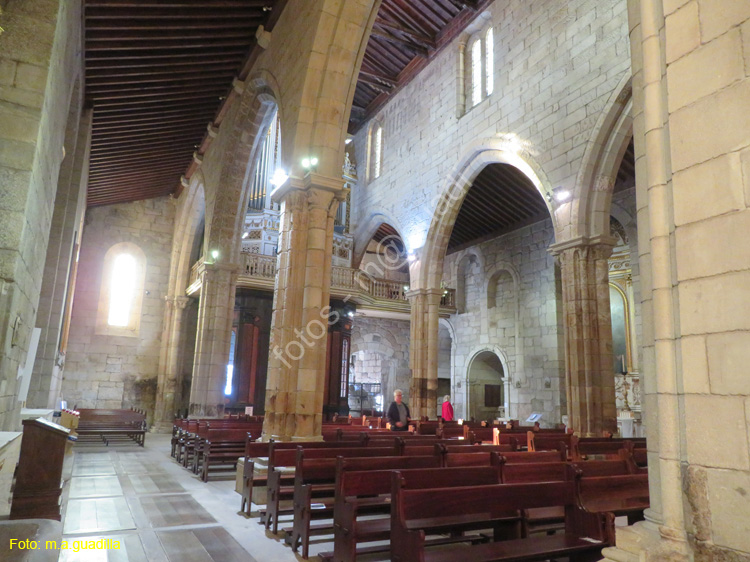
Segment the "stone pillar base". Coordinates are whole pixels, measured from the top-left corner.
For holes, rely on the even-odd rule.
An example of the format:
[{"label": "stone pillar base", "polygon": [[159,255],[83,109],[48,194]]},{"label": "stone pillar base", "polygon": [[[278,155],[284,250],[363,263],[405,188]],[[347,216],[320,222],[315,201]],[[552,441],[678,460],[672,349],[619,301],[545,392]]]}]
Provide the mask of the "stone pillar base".
[{"label": "stone pillar base", "polygon": [[171,434],[173,426],[173,422],[160,421],[154,423],[149,430],[150,433],[161,434]]},{"label": "stone pillar base", "polygon": [[627,527],[617,527],[616,532],[616,546],[602,549],[603,561],[620,562],[684,562],[692,559],[689,547],[685,542],[667,539],[661,534],[657,525],[646,520]]}]

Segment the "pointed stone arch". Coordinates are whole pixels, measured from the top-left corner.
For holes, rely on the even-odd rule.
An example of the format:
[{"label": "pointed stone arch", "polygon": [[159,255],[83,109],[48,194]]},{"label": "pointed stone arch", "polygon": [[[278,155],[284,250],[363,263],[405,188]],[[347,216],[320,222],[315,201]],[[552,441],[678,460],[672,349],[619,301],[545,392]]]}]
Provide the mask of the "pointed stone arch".
[{"label": "pointed stone arch", "polygon": [[509,164],[520,170],[531,182],[544,199],[550,212],[557,237],[558,227],[546,194],[551,193],[551,186],[542,169],[528,152],[524,151],[522,142],[514,138],[492,139],[470,146],[445,182],[439,193],[435,206],[435,212],[426,238],[426,242],[418,256],[419,288],[429,288],[440,287],[444,260],[453,227],[463,202],[475,179],[488,164]]}]

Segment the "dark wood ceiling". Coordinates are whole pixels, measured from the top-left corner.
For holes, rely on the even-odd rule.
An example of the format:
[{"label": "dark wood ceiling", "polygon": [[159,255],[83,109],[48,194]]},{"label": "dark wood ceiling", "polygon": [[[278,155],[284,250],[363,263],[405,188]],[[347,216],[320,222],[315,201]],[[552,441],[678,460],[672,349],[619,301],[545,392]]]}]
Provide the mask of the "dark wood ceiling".
[{"label": "dark wood ceiling", "polygon": [[257,27],[268,20],[278,0],[85,0],[85,35],[86,99],[94,109],[88,205],[93,206],[130,201],[169,194],[175,191],[218,108],[247,59],[254,43]]},{"label": "dark wood ceiling", "polygon": [[395,93],[417,75],[436,54],[460,33],[491,0],[383,0],[366,49],[355,93],[350,122],[350,132],[354,132],[366,121]]},{"label": "dark wood ceiling", "polygon": [[635,186],[635,168],[634,145],[633,139],[631,138],[618,169],[614,187],[615,192],[621,191]]},{"label": "dark wood ceiling", "polygon": [[[261,23],[270,31],[288,0],[85,0],[86,99],[94,111],[88,206],[95,206],[130,201],[168,194],[180,189],[180,176],[189,177],[194,170],[193,151],[202,154],[210,143],[205,131],[210,122],[218,126],[232,98],[231,79],[245,77],[256,55],[255,31]],[[476,16],[491,0],[383,0],[366,51],[354,98],[349,130],[355,130],[412,78]]]},{"label": "dark wood ceiling", "polygon": [[475,179],[463,202],[452,231],[448,246],[449,254],[486,240],[492,239],[506,233],[549,217],[548,209],[542,197],[525,174],[513,166],[506,164],[488,164]]}]

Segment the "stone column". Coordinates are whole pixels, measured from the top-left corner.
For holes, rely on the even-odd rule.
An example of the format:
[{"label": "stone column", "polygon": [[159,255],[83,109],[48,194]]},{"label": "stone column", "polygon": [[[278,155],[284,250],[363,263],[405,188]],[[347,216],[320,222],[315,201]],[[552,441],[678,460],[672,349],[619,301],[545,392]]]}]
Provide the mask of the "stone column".
[{"label": "stone column", "polygon": [[569,425],[581,436],[601,436],[603,431],[615,432],[617,428],[612,351],[612,338],[608,278],[608,261],[614,242],[608,238],[601,237],[594,240],[576,240],[552,245],[551,250],[561,265],[566,371],[566,392]]},{"label": "stone column", "polygon": [[409,398],[408,402],[412,418],[417,418],[421,416],[434,416],[437,408],[438,363],[439,345],[439,308],[443,292],[442,289],[416,289],[405,293],[411,304],[410,333],[410,366],[412,374],[412,379]]},{"label": "stone column", "polygon": [[165,300],[164,325],[162,336],[162,347],[160,359],[160,366],[157,385],[156,401],[153,432],[164,432],[170,430],[176,412],[175,410],[176,394],[181,386],[181,359],[184,351],[181,347],[182,337],[182,325],[185,309],[190,301],[189,297],[179,296],[166,296]]},{"label": "stone column", "polygon": [[343,186],[343,180],[310,173],[303,178],[292,177],[273,193],[273,199],[281,204],[277,271],[272,322],[263,434],[263,439],[288,440],[322,439],[322,414],[326,367],[326,340],[328,332],[330,289],[334,221],[339,202],[345,199],[348,192]]},{"label": "stone column", "polygon": [[237,264],[205,263],[201,276],[202,282],[198,313],[198,323],[189,410],[190,417],[222,417],[224,410],[224,396],[223,391],[229,354],[238,268]]}]

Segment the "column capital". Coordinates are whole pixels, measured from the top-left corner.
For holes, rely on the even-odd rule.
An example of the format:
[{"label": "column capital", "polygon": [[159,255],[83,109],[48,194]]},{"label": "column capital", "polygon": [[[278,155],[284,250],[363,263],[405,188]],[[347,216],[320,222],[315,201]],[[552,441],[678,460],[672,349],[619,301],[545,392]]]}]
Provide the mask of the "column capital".
[{"label": "column capital", "polygon": [[581,236],[558,242],[549,246],[548,250],[552,255],[557,256],[561,254],[564,250],[593,247],[607,247],[611,250],[617,243],[617,239],[608,235],[598,235],[590,237],[586,236]]},{"label": "column capital", "polygon": [[277,188],[271,193],[271,197],[274,202],[280,203],[292,193],[301,192],[307,192],[315,190],[328,192],[332,193],[337,200],[341,201],[345,200],[350,190],[344,187],[345,183],[343,178],[333,178],[312,172],[309,172],[302,178],[294,176],[288,178],[286,182]]},{"label": "column capital", "polygon": [[411,289],[405,292],[406,299],[410,299],[416,298],[423,295],[428,296],[438,296],[442,297],[445,289],[437,288],[431,288],[427,289],[421,288],[423,289]]},{"label": "column capital", "polygon": [[203,262],[204,272],[213,272],[226,271],[230,273],[234,273],[239,272],[240,268],[238,264],[217,262]]}]

